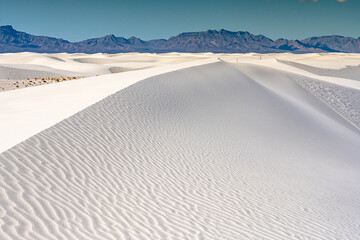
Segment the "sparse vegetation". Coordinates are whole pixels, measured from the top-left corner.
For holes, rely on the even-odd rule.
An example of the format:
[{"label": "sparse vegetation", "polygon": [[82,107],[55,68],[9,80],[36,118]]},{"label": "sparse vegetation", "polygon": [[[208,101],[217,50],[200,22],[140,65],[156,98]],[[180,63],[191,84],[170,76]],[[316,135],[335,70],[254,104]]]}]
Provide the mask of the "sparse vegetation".
[{"label": "sparse vegetation", "polygon": [[10,83],[12,87],[10,87],[10,89],[2,87],[0,87],[0,91],[3,91],[8,90],[21,88],[35,86],[53,83],[57,83],[65,81],[76,80],[76,79],[85,78],[85,76],[70,76],[68,77],[62,76],[58,77],[47,77],[39,78],[37,77],[32,79],[28,78],[25,80],[19,80],[12,83]]}]

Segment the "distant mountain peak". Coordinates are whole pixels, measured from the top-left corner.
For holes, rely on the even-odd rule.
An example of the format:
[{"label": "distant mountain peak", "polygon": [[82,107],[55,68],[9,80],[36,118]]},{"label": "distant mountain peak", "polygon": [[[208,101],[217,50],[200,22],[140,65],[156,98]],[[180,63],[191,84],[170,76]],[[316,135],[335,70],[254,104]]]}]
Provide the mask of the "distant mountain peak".
[{"label": "distant mountain peak", "polygon": [[13,34],[17,32],[11,25],[7,25],[5,26],[0,26],[0,33],[4,33]]},{"label": "distant mountain peak", "polygon": [[11,30],[15,31],[13,27],[11,26],[13,25],[3,25],[5,26],[0,26],[0,29],[3,30]]},{"label": "distant mountain peak", "polygon": [[117,37],[113,34],[108,35],[98,38],[93,38],[78,42],[69,42],[62,39],[43,36],[36,36],[17,31],[10,25],[0,26],[0,52],[20,52],[24,51],[53,53],[58,52],[74,52],[95,53],[99,52],[108,53],[133,52],[203,52],[226,53],[246,53],[250,52],[265,53],[271,53],[288,52],[297,53],[320,52],[349,52],[360,53],[360,37],[356,39],[337,35],[309,38],[302,40],[290,40],[282,38],[274,41],[263,35],[255,35],[245,31],[239,31],[235,32],[222,29],[197,32],[187,32],[165,39],[159,39],[144,41],[134,36],[127,39],[122,37]]},{"label": "distant mountain peak", "polygon": [[97,39],[101,40],[116,41],[117,39],[117,38],[114,34],[110,34],[99,38],[94,38]]}]

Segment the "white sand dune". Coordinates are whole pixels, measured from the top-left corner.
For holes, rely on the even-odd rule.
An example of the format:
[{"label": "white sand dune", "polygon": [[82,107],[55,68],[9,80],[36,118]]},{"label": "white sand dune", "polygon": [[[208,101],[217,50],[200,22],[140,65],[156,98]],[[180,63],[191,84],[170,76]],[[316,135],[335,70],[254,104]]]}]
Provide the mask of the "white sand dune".
[{"label": "white sand dune", "polygon": [[339,69],[333,69],[319,68],[296,62],[288,61],[281,61],[281,62],[304,70],[321,76],[326,76],[344,78],[356,80],[360,80],[360,65],[356,66],[346,66],[345,68]]},{"label": "white sand dune", "polygon": [[[276,56],[271,56],[271,57],[258,61],[260,60],[249,59],[243,58],[245,59],[239,59],[239,63],[252,64],[263,66],[271,68],[275,70],[288,72],[319,80],[325,82],[342,86],[343,87],[352,88],[358,90],[360,90],[360,81],[345,78],[333,77],[317,75],[316,73],[312,73],[303,69],[288,65],[288,64],[283,63],[276,58]],[[229,59],[226,59],[227,61],[234,62],[234,58],[233,57]]]},{"label": "white sand dune", "polygon": [[180,64],[171,64],[166,66],[135,71],[92,77],[70,81],[21,89],[14,91],[0,92],[0,134],[0,153],[11,147],[68,117],[101,100],[106,97],[139,81],[149,77],[185,68],[218,61],[218,59],[209,59],[187,62]]},{"label": "white sand dune", "polygon": [[[242,72],[255,79],[263,85],[270,88],[275,91],[280,95],[302,106],[310,105],[311,109],[318,105],[319,101],[314,102],[307,96],[296,99],[299,95],[298,91],[293,91],[293,85],[295,85],[297,89],[299,85],[303,87],[302,91],[307,90],[309,95],[311,94],[329,107],[329,111],[335,111],[340,117],[341,121],[345,119],[352,125],[360,130],[360,91],[352,88],[345,87],[340,84],[333,84],[326,81],[321,81],[296,74],[280,71],[275,71],[271,68],[267,67],[250,64],[243,64],[235,66],[243,71]],[[324,112],[319,110],[323,114],[327,114]],[[321,110],[324,107],[320,107]]]},{"label": "white sand dune", "polygon": [[282,55],[277,55],[282,59],[290,61],[293,61],[304,64],[319,68],[331,69],[335,69],[339,70],[347,67],[348,66],[356,66],[360,65],[360,54],[340,53],[320,53],[316,54],[299,54],[301,55],[293,54],[289,54],[283,58]]},{"label": "white sand dune", "polygon": [[[115,54],[69,54],[65,53],[53,54],[25,53],[15,53],[11,54],[0,54],[0,90],[12,90],[32,86],[35,84],[29,84],[29,80],[34,81],[34,78],[50,78],[63,76],[68,77],[86,77],[144,69],[154,68],[208,59],[210,54],[180,54],[176,53],[160,54],[129,53]],[[44,83],[40,81],[34,85],[46,84],[51,82]],[[209,58],[215,58],[211,53]]]},{"label": "white sand dune", "polygon": [[[360,239],[360,163],[359,159],[360,133],[351,121],[335,111],[323,100],[327,96],[320,86],[319,96],[300,85],[301,80],[316,85],[318,80],[276,69],[279,63],[274,63],[274,68],[251,64],[233,64],[218,62],[185,69],[172,67],[162,74],[144,80],[127,82],[125,88],[114,80],[122,75],[110,75],[1,93],[0,98],[10,93],[22,93],[31,103],[33,94],[79,91],[86,81],[96,88],[103,85],[100,95],[85,104],[74,102],[72,111],[66,113],[66,119],[0,154],[0,226],[0,239],[327,239]],[[50,103],[41,107],[39,116],[49,113],[54,114],[48,106],[58,106],[60,112],[71,105],[60,100],[59,105]],[[83,91],[77,99],[88,98],[97,91]],[[77,100],[69,95],[56,95],[57,100],[69,96],[69,102]],[[109,84],[111,90],[105,90],[105,84],[99,85],[100,80]],[[24,109],[14,109],[13,117]],[[345,110],[358,111],[347,105]],[[149,69],[140,71],[149,74]]]},{"label": "white sand dune", "polygon": [[72,72],[68,71],[60,70],[48,67],[33,65],[0,65],[0,79],[19,80],[30,78],[30,79],[37,78],[59,77],[62,76],[81,76],[81,73]]}]

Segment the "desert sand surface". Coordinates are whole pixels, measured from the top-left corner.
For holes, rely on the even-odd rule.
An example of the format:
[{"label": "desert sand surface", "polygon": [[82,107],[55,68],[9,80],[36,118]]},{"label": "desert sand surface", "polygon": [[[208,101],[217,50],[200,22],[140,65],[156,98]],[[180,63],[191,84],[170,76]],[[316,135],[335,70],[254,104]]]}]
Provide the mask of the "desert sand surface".
[{"label": "desert sand surface", "polygon": [[173,53],[161,54],[139,53],[109,54],[80,54],[82,53],[70,54],[65,53],[55,54],[25,53],[9,53],[5,54],[0,54],[0,91],[5,91],[46,84],[83,78],[91,76],[95,76],[114,73],[120,73],[134,70],[145,69],[193,61],[207,58],[207,54],[183,54]]},{"label": "desert sand surface", "polygon": [[[128,54],[129,63],[125,54],[112,55],[58,54],[48,55],[23,53],[0,56],[4,68],[14,68],[18,63],[29,70],[49,72],[49,68],[76,73],[85,77],[75,80],[0,92],[0,224],[0,239],[325,239],[360,239],[360,86],[355,77],[360,60],[360,55],[352,54],[204,54]],[[346,74],[324,75],[311,68],[339,71],[346,69]],[[114,74],[109,70],[114,67],[133,70]],[[41,66],[33,70],[27,64]]]}]

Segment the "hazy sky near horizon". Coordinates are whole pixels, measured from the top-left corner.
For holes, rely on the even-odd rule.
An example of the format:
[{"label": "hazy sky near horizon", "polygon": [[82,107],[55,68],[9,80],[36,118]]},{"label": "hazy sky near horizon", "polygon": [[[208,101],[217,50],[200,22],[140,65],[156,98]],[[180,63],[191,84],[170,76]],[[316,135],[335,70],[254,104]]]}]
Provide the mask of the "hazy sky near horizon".
[{"label": "hazy sky near horizon", "polygon": [[11,25],[17,30],[26,32],[35,35],[44,35],[63,38],[70,41],[78,41],[110,34],[126,37],[135,36],[145,40],[164,38],[168,38],[183,32],[202,31],[210,29],[225,29],[233,31],[248,31],[254,34],[262,34],[275,40],[278,38],[301,39],[313,36],[330,35],[334,34],[355,37],[360,37],[360,0],[175,0],[55,0],[0,0],[0,25]]}]

